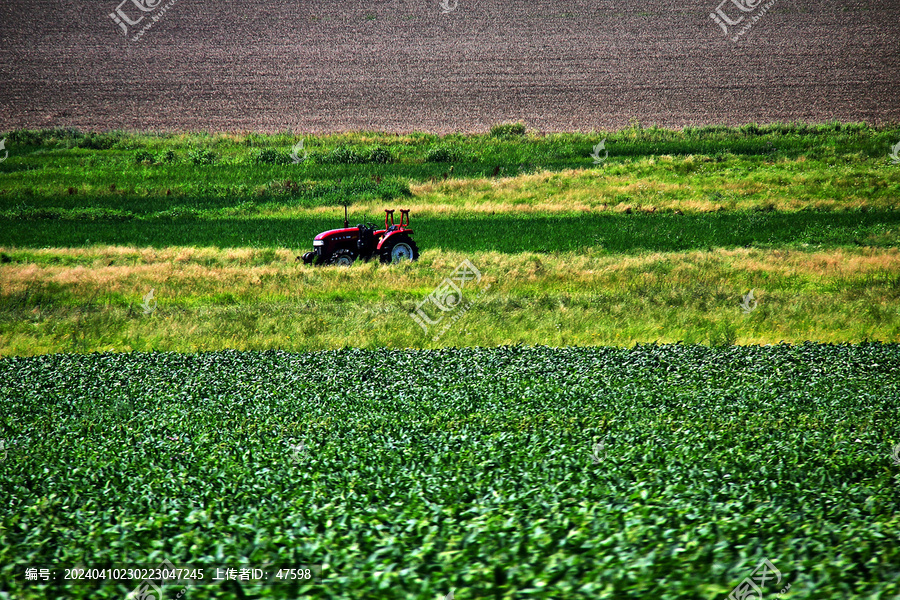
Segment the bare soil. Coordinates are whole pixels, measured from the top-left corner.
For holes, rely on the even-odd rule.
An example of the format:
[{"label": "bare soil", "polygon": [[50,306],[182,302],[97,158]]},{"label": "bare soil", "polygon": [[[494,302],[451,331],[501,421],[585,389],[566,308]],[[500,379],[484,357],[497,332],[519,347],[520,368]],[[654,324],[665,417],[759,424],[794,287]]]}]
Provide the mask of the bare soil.
[{"label": "bare soil", "polygon": [[[449,0],[446,13],[438,0],[261,1],[127,0],[120,8],[130,19],[145,18],[125,36],[110,16],[120,0],[5,0],[0,5],[0,130],[16,128],[75,127],[86,129],[333,132],[367,130],[387,131],[480,132],[502,121],[521,121],[541,131],[585,131],[620,128],[637,118],[642,124],[680,127],[692,124],[839,120],[900,123],[900,3],[871,0],[831,2],[778,0],[763,15],[760,0],[743,0],[746,6],[757,6],[727,35],[710,17],[720,0],[687,0],[676,4],[645,0],[534,0],[516,3],[493,0]],[[743,14],[728,0],[722,9],[733,17]],[[758,17],[749,31],[731,40],[754,17]],[[141,3],[156,8],[142,13],[134,3]],[[139,31],[152,21],[154,25],[133,42]]]}]

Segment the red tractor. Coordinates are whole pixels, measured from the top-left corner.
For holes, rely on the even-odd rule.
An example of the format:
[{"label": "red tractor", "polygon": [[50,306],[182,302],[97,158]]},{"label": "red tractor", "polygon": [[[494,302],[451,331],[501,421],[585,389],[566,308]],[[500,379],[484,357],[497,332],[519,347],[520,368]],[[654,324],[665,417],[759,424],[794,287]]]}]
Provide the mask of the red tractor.
[{"label": "red tractor", "polygon": [[368,261],[377,256],[382,263],[391,263],[416,260],[419,256],[419,249],[410,236],[414,232],[409,227],[409,209],[401,209],[401,224],[394,224],[393,209],[385,210],[385,225],[382,230],[369,223],[350,228],[347,216],[347,209],[345,205],[345,215],[344,228],[326,231],[317,235],[313,242],[314,250],[296,258],[305,264],[350,266],[357,258]]}]

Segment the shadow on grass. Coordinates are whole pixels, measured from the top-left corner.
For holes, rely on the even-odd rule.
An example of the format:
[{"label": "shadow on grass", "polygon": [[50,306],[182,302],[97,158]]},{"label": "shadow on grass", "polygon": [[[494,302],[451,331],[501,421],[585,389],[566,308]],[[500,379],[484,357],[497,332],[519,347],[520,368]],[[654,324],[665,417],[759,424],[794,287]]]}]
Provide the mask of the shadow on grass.
[{"label": "shadow on grass", "polygon": [[[900,211],[873,211],[868,212],[724,213],[689,215],[659,214],[598,214],[575,216],[523,216],[495,215],[471,218],[421,218],[413,220],[414,236],[422,250],[437,248],[462,252],[495,251],[506,253],[578,251],[589,247],[616,253],[703,250],[721,247],[782,247],[806,244],[825,247],[852,246],[896,247],[899,238]],[[134,219],[125,221],[48,219],[20,220],[0,218],[0,246],[29,248],[115,245],[145,247],[187,246],[238,247],[286,247],[300,251],[311,247],[313,238],[318,232],[341,226],[340,221],[320,218],[231,218],[201,219],[189,216],[182,218]]]}]

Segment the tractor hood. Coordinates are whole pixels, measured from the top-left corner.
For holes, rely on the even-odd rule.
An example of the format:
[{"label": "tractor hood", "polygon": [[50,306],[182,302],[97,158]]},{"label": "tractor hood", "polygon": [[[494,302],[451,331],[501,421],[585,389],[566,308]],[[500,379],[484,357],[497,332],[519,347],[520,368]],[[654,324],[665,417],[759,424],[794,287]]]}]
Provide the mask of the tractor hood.
[{"label": "tractor hood", "polygon": [[346,235],[348,240],[358,235],[358,229],[354,227],[352,228],[345,228],[326,231],[315,236],[314,241],[321,241],[335,236],[342,237]]}]

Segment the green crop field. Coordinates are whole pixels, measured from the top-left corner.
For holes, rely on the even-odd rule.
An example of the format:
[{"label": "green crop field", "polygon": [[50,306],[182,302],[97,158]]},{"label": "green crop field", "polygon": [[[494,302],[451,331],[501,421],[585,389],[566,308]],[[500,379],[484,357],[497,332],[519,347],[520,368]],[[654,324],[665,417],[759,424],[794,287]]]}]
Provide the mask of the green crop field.
[{"label": "green crop field", "polygon": [[186,585],[185,598],[441,598],[453,591],[454,598],[725,598],[766,558],[780,573],[763,586],[767,599],[786,589],[788,598],[893,598],[900,593],[900,464],[892,447],[900,441],[900,345],[782,345],[767,347],[640,346],[631,349],[519,347],[425,351],[345,350],[315,353],[250,352],[52,355],[0,360],[5,448],[0,468],[4,499],[0,514],[0,595],[6,598],[121,598],[139,582],[26,583],[23,570],[32,565],[80,565],[99,568],[167,560],[181,569],[227,564],[322,565],[321,579],[313,584],[247,585],[205,582]]}]

